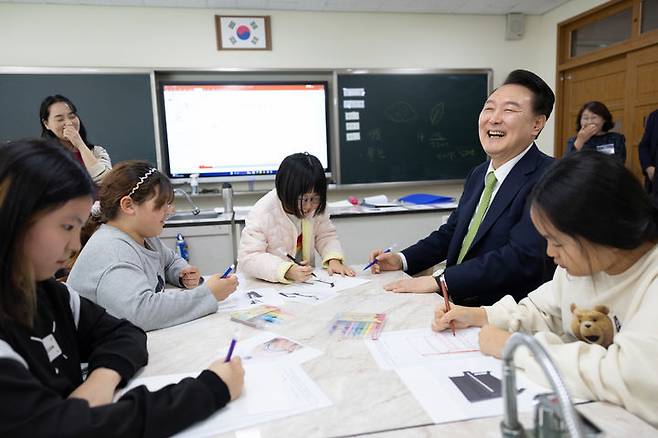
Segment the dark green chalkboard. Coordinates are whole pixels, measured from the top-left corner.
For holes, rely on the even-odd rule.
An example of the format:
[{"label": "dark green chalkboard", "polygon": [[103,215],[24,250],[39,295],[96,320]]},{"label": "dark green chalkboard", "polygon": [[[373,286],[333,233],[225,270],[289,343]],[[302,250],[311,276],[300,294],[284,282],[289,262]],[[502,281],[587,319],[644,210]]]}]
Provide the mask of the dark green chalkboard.
[{"label": "dark green chalkboard", "polygon": [[89,143],[107,148],[113,163],[129,159],[141,159],[156,164],[156,149],[149,73],[84,74],[0,74],[0,142],[28,137],[39,137],[41,132],[39,120],[39,106],[44,97],[55,94],[61,94],[73,101],[87,130]]},{"label": "dark green chalkboard", "polygon": [[[337,83],[339,111],[340,184],[464,179],[474,166],[485,161],[486,157],[480,145],[477,125],[478,117],[489,90],[488,73],[439,74],[397,74],[379,73],[357,74],[339,74]],[[346,108],[345,101],[363,100],[363,108]],[[358,113],[359,120],[346,120],[346,113]],[[358,130],[349,130],[345,124],[359,122]]]}]

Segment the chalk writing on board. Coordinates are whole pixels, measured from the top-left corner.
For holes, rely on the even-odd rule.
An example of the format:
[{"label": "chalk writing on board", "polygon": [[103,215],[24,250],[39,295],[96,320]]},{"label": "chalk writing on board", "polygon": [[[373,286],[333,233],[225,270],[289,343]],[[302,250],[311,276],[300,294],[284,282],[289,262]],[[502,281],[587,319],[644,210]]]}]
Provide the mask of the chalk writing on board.
[{"label": "chalk writing on board", "polygon": [[435,156],[437,160],[443,161],[448,160],[452,161],[456,159],[457,155],[455,151],[451,151],[449,152],[437,153]]},{"label": "chalk writing on board", "polygon": [[444,115],[445,111],[445,106],[444,102],[440,102],[435,105],[434,105],[430,111],[430,121],[433,126],[437,126],[440,122]]},{"label": "chalk writing on board", "polygon": [[409,103],[402,101],[400,101],[388,106],[386,109],[387,118],[392,121],[396,123],[401,123],[408,122],[417,118],[417,114],[413,107]]},{"label": "chalk writing on board", "polygon": [[441,149],[445,148],[449,146],[449,143],[447,139],[439,132],[435,132],[433,133],[432,133],[428,140],[430,145],[433,149]]},{"label": "chalk writing on board", "polygon": [[382,141],[382,137],[380,128],[376,128],[368,131],[367,135],[370,140],[373,141],[378,141],[378,142]]},{"label": "chalk writing on board", "polygon": [[382,149],[378,147],[369,146],[367,150],[368,159],[370,162],[374,162],[378,160],[385,159],[387,158],[386,155]]}]

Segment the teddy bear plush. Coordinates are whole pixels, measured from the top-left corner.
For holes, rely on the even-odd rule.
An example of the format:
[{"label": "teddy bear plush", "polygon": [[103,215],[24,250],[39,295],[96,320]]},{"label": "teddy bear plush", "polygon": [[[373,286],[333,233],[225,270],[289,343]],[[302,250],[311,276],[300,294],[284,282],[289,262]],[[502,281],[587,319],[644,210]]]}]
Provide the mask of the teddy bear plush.
[{"label": "teddy bear plush", "polygon": [[600,305],[594,307],[594,309],[578,309],[575,303],[572,303],[570,307],[572,314],[571,329],[576,338],[587,343],[600,345],[606,348],[613,342],[614,336],[614,327],[612,322],[608,316],[609,310],[606,306]]}]

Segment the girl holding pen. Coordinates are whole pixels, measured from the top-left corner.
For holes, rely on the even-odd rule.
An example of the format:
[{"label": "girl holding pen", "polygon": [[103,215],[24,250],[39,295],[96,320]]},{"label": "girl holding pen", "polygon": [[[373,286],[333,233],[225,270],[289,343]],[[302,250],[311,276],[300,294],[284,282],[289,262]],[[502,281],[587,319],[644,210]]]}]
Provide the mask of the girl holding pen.
[{"label": "girl holding pen", "polygon": [[[72,288],[53,279],[53,275],[80,246],[80,230],[88,216],[94,190],[90,177],[67,153],[41,140],[14,142],[0,146],[0,259],[3,274],[0,278],[0,405],[0,436],[11,437],[25,436],[34,437],[131,436],[158,437],[171,436],[210,416],[241,394],[245,373],[238,357],[230,361],[216,360],[196,376],[153,392],[142,386],[132,389],[114,403],[115,390],[125,385],[147,362],[148,355],[145,332],[129,322],[112,317],[101,307],[82,297]],[[83,381],[81,363],[88,363],[88,374]]]},{"label": "girl holding pen", "polygon": [[[228,275],[225,279],[215,274],[203,283],[198,269],[190,265],[172,250],[166,247],[157,237],[161,232],[167,217],[172,211],[173,192],[170,180],[146,162],[126,161],[114,167],[101,186],[99,193],[100,203],[92,209],[92,215],[83,231],[87,233],[93,233],[79,255],[68,278],[68,283],[86,297],[104,307],[114,316],[126,318],[146,331],[180,324],[216,312],[218,307],[217,302],[226,299],[236,288],[238,283],[236,275]],[[165,290],[165,282],[185,290]]]},{"label": "girl holding pen", "polygon": [[[476,308],[456,306],[445,313],[443,305],[437,307],[432,326],[435,330],[444,330],[453,322],[457,328],[481,325],[480,348],[483,353],[500,357],[505,343],[515,330],[530,334],[543,344],[559,369],[573,397],[615,403],[658,427],[658,380],[655,376],[655,359],[658,355],[658,244],[658,210],[635,177],[621,163],[595,151],[583,150],[558,161],[536,185],[531,196],[531,219],[538,231],[547,241],[547,253],[558,265],[553,278],[518,302],[508,295],[492,305]],[[525,370],[529,377],[545,383],[542,371],[527,349],[519,349],[515,355],[515,365]]]},{"label": "girl holding pen", "polygon": [[354,276],[355,272],[348,266],[343,263],[344,258],[335,228],[326,212],[326,203],[327,183],[323,166],[316,157],[307,153],[296,153],[285,158],[278,169],[275,181],[275,188],[258,201],[247,217],[245,227],[242,233],[238,257],[240,269],[248,275],[268,281],[285,283],[306,281],[311,278],[316,250],[321,255],[323,267],[331,274]]}]

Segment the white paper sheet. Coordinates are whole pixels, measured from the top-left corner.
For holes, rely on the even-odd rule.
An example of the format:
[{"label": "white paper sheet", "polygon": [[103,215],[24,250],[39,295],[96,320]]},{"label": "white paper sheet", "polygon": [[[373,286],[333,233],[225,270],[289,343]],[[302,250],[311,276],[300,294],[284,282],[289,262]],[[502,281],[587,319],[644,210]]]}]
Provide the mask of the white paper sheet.
[{"label": "white paper sheet", "polygon": [[[463,376],[465,372],[489,372],[497,378],[502,380],[501,374],[502,362],[496,358],[482,356],[476,357],[468,357],[454,355],[449,359],[433,362],[425,365],[400,368],[396,370],[401,379],[431,418],[434,423],[441,423],[493,416],[503,415],[503,396],[471,403],[449,377]],[[517,389],[524,388],[517,396],[518,411],[532,411],[534,395],[549,391],[531,382],[521,374],[517,373]]]},{"label": "white paper sheet", "polygon": [[376,196],[365,197],[363,200],[364,204],[373,207],[400,207],[402,204],[395,202],[389,202],[389,201],[386,195],[374,195]]},{"label": "white paper sheet", "polygon": [[358,141],[361,139],[360,132],[347,132],[346,135],[346,141]]},{"label": "white paper sheet", "polygon": [[224,300],[218,303],[218,312],[231,312],[246,309],[264,304],[276,306],[280,306],[285,302],[274,288],[250,288],[239,286],[237,290]]},{"label": "white paper sheet", "polygon": [[284,301],[299,302],[314,305],[323,303],[339,295],[341,291],[355,287],[370,281],[368,278],[350,277],[346,276],[344,277],[339,274],[329,275],[326,270],[317,267],[314,271],[316,277],[311,277],[307,282],[284,285],[277,288],[277,292]]},{"label": "white paper sheet", "polygon": [[360,129],[360,122],[346,122],[345,125],[345,129],[348,131],[359,131]]},{"label": "white paper sheet", "polygon": [[455,336],[448,330],[439,333],[433,332],[430,328],[383,332],[377,341],[366,340],[366,344],[378,365],[383,369],[392,369],[405,366],[422,365],[433,361],[442,360],[447,356],[458,354],[480,357],[478,335],[480,328],[469,328],[456,331]]},{"label": "white paper sheet", "polygon": [[356,121],[360,119],[360,113],[357,111],[349,111],[345,112],[345,120],[348,121]]},{"label": "white paper sheet", "polygon": [[[312,379],[297,365],[284,365],[267,362],[245,364],[245,385],[241,396],[204,421],[181,432],[175,437],[203,437],[220,434],[329,406],[331,402]],[[182,378],[199,375],[195,373],[166,375],[134,379],[125,390],[144,384],[149,390],[154,391],[170,384],[179,382]]]},{"label": "white paper sheet", "polygon": [[327,202],[327,207],[332,208],[351,208],[355,206],[347,200],[339,200],[341,201]]},{"label": "white paper sheet", "polygon": [[[234,350],[233,355],[238,356],[242,359],[243,363],[270,362],[299,364],[322,355],[322,351],[302,344],[290,338],[276,334],[271,332],[265,331],[245,340],[239,339]],[[228,350],[224,349],[218,357],[225,357]]]}]

